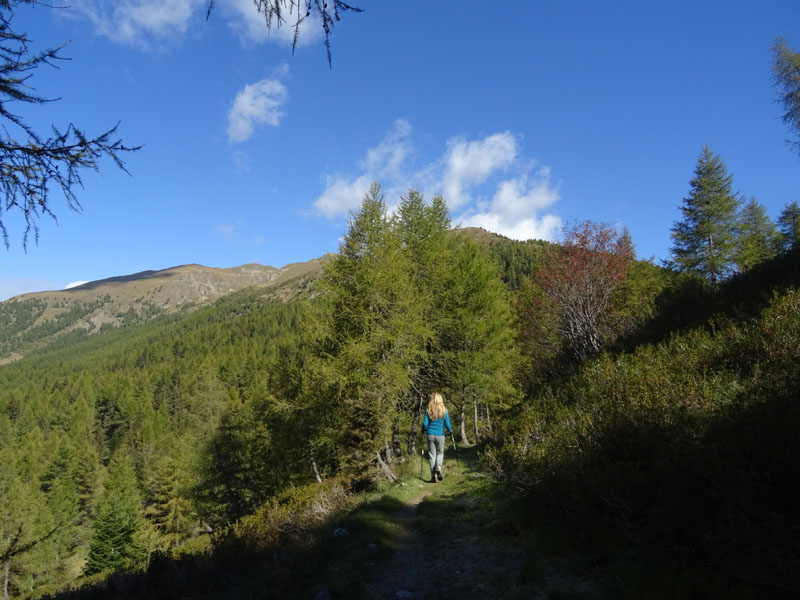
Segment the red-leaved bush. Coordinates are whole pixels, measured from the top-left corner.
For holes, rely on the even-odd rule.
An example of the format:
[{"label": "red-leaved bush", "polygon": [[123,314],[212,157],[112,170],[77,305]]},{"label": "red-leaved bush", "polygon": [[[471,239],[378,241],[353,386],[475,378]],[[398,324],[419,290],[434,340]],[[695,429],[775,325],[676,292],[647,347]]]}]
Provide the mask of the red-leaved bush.
[{"label": "red-leaved bush", "polygon": [[594,222],[587,220],[565,225],[563,244],[548,247],[541,268],[536,275],[536,281],[553,303],[559,318],[559,324],[570,351],[576,359],[581,360],[600,349],[603,335],[602,317],[609,305],[615,288],[625,278],[630,261],[634,258],[629,238],[610,224]]}]

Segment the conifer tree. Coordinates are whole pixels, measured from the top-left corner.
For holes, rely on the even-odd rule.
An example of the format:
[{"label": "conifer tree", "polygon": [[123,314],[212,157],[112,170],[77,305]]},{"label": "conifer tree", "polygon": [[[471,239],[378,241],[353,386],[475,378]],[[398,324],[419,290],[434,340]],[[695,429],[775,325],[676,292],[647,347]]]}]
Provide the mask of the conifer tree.
[{"label": "conifer tree", "polygon": [[446,315],[440,342],[444,355],[445,375],[450,394],[452,406],[460,405],[462,442],[467,442],[464,414],[467,404],[480,399],[496,407],[507,406],[514,393],[512,384],[515,366],[520,362],[514,340],[514,316],[509,296],[496,268],[486,252],[466,236],[458,236],[453,241],[452,261],[448,272],[440,283],[443,293],[440,298],[442,314]]},{"label": "conifer tree", "polygon": [[774,256],[778,246],[778,235],[775,225],[767,216],[765,207],[756,201],[755,198],[751,198],[742,208],[740,213],[736,260],[737,267],[740,272],[744,272],[756,265]]},{"label": "conifer tree", "polygon": [[188,499],[182,496],[181,491],[182,485],[180,476],[181,470],[176,459],[171,456],[165,456],[155,465],[151,469],[151,473],[147,482],[148,501],[145,510],[145,515],[160,533],[163,545],[168,548],[175,547],[188,536],[192,513],[191,506]]},{"label": "conifer tree", "polygon": [[26,518],[19,500],[19,493],[23,484],[16,474],[16,457],[13,447],[0,448],[0,496],[0,585],[2,589],[3,599],[8,598],[15,588],[14,577],[17,573],[19,560],[15,552],[15,547],[20,545]]},{"label": "conifer tree", "polygon": [[336,447],[340,465],[355,478],[363,478],[370,463],[375,462],[380,451],[390,439],[400,397],[407,391],[410,381],[409,368],[415,358],[422,315],[413,292],[407,255],[388,215],[382,190],[374,183],[365,196],[359,211],[352,216],[338,254],[326,264],[320,285],[323,295],[315,316],[314,351],[318,358],[320,380],[325,387],[321,391],[318,418],[326,423],[325,437]]},{"label": "conifer tree", "polygon": [[671,236],[674,244],[671,249],[672,258],[667,264],[681,271],[697,273],[713,284],[730,275],[734,270],[736,250],[737,216],[740,201],[732,189],[732,178],[721,158],[712,152],[709,146],[705,146],[700,153],[690,186],[690,192],[681,205],[682,219],[673,225]]},{"label": "conifer tree", "polygon": [[796,200],[785,205],[779,217],[777,226],[780,233],[780,246],[785,251],[795,248],[800,247],[800,207]]},{"label": "conifer tree", "polygon": [[0,469],[0,586],[5,597],[14,597],[30,590],[42,573],[48,569],[48,559],[52,559],[52,547],[50,539],[56,530],[43,495],[36,481],[25,481],[16,475],[14,467],[19,458],[9,447],[0,452],[0,463],[4,468]]},{"label": "conifer tree", "polygon": [[446,204],[441,196],[434,197],[429,205],[425,204],[423,197],[417,190],[411,190],[401,198],[396,225],[409,261],[412,284],[421,312],[425,317],[420,330],[420,337],[412,363],[410,388],[406,400],[406,408],[412,420],[407,442],[407,450],[410,455],[416,452],[416,437],[425,402],[431,392],[446,384],[441,341],[446,317],[446,304],[443,299],[447,293],[445,286],[446,275],[451,266],[452,252],[447,236],[450,226],[450,220]]},{"label": "conifer tree", "polygon": [[141,502],[132,460],[129,454],[124,448],[120,448],[114,455],[109,466],[108,478],[98,511],[98,516],[91,539],[88,558],[84,570],[85,575],[131,566],[137,563],[139,558],[135,546],[135,536],[141,527],[139,511]]},{"label": "conifer tree", "polygon": [[76,452],[78,456],[70,477],[74,483],[77,503],[77,520],[79,525],[86,527],[93,521],[96,513],[96,496],[98,484],[98,474],[100,470],[100,465],[96,450],[86,439]]},{"label": "conifer tree", "polygon": [[58,527],[52,538],[52,543],[55,548],[55,560],[51,561],[51,566],[60,571],[61,576],[66,570],[66,566],[69,559],[75,552],[78,546],[85,541],[78,525],[78,501],[75,484],[69,477],[69,472],[63,477],[58,479],[47,496],[47,509],[53,520],[52,527]]},{"label": "conifer tree", "polygon": [[196,499],[200,506],[205,517],[212,523],[228,524],[245,515],[264,499],[263,483],[258,467],[258,457],[254,454],[250,438],[251,424],[247,411],[236,390],[232,388],[230,405],[220,420],[218,427],[208,441],[200,458],[200,480],[195,491]]},{"label": "conifer tree", "polygon": [[261,424],[268,429],[275,447],[280,455],[276,468],[283,472],[284,481],[299,480],[302,484],[311,479],[321,482],[325,470],[324,465],[329,465],[331,453],[323,436],[319,435],[321,425],[315,409],[315,380],[308,346],[298,339],[282,346],[270,369],[268,388],[275,396],[267,410],[259,411],[263,416]]},{"label": "conifer tree", "polygon": [[[794,52],[789,48],[784,39],[778,37],[773,46],[773,57],[772,74],[779,93],[778,100],[783,105],[784,113],[782,117],[787,126],[796,134],[800,135],[800,52]],[[792,145],[800,151],[800,139],[788,141]]]}]

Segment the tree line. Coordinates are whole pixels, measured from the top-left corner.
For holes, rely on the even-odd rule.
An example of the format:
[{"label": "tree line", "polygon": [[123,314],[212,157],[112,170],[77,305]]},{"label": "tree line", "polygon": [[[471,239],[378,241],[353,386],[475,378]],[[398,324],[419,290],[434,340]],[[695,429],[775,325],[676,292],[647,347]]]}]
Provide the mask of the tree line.
[{"label": "tree line", "polygon": [[690,186],[690,191],[680,207],[683,218],[672,226],[671,257],[667,263],[678,271],[696,273],[712,284],[738,273],[743,273],[760,263],[800,244],[800,207],[796,201],[787,202],[775,223],[767,216],[765,207],[752,197],[745,202],[742,195],[733,190],[732,176],[720,156],[712,152],[708,145],[701,150]]}]

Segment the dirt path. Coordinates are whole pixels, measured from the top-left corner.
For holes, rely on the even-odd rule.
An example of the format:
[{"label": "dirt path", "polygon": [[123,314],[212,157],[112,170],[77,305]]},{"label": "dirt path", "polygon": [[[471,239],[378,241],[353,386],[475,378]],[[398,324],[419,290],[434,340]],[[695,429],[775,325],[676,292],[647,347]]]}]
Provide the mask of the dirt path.
[{"label": "dirt path", "polygon": [[422,487],[423,491],[405,502],[393,517],[399,526],[391,535],[390,543],[395,552],[393,559],[379,568],[365,583],[369,598],[376,600],[408,600],[429,597],[431,570],[427,557],[429,553],[417,522],[421,502],[435,493],[435,489],[431,483],[429,488]]},{"label": "dirt path", "polygon": [[418,491],[384,517],[393,524],[387,543],[391,554],[378,561],[373,570],[364,576],[364,587],[370,600],[445,600],[453,598],[512,598],[514,585],[509,580],[520,565],[518,552],[485,531],[485,523],[492,518],[489,499],[481,495],[479,484],[484,476],[477,467],[477,452],[473,449],[459,449],[460,461],[454,461],[455,456],[446,457],[445,480],[441,483],[432,483],[417,479],[406,484],[420,487]]}]

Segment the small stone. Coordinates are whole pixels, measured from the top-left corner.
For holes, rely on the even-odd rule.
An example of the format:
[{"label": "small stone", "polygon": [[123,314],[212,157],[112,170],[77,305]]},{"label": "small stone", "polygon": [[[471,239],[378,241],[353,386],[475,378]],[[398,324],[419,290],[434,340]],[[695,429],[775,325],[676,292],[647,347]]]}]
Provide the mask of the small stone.
[{"label": "small stone", "polygon": [[334,531],[334,536],[337,537],[344,537],[349,535],[349,531],[345,528],[336,528]]}]

